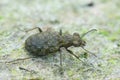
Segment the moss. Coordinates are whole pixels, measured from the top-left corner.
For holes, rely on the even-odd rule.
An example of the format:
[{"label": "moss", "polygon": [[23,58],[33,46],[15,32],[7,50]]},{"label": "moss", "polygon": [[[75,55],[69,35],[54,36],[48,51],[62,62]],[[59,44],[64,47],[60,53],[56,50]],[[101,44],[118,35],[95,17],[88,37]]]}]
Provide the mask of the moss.
[{"label": "moss", "polygon": [[113,37],[113,35],[107,38],[113,42],[117,40],[118,38],[118,37],[114,35]]},{"label": "moss", "polygon": [[117,62],[118,61],[112,58],[108,60],[109,63],[113,65],[115,65]]},{"label": "moss", "polygon": [[70,70],[66,73],[68,73],[68,77],[69,75],[70,77],[74,75],[74,72]]},{"label": "moss", "polygon": [[101,34],[105,36],[109,36],[110,34],[110,32],[106,30],[100,30],[99,34]]},{"label": "moss", "polygon": [[22,80],[45,80],[45,79],[41,77],[35,78],[31,78],[33,77],[29,78],[25,78]]},{"label": "moss", "polygon": [[0,16],[0,20],[3,20],[4,18],[4,16]]}]

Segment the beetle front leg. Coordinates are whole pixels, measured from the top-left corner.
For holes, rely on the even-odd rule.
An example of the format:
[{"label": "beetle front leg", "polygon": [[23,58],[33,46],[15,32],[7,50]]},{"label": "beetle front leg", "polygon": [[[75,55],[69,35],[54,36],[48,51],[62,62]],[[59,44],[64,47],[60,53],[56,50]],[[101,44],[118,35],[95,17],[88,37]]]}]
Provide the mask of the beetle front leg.
[{"label": "beetle front leg", "polygon": [[75,57],[84,64],[88,66],[92,65],[94,68],[93,64],[88,64],[84,61],[82,60],[77,56],[70,50],[66,48],[67,51]]},{"label": "beetle front leg", "polygon": [[82,60],[70,50],[66,48],[67,51],[79,60],[83,62],[84,64],[84,61]]}]

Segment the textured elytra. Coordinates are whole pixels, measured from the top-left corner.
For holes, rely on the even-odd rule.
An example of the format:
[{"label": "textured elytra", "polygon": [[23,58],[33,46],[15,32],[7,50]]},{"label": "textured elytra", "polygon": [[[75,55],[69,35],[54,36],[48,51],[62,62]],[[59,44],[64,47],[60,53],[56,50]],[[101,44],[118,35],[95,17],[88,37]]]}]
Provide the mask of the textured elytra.
[{"label": "textured elytra", "polygon": [[30,36],[26,41],[25,43],[25,47],[27,50],[28,51],[31,53],[35,54],[36,55],[46,55],[48,53],[52,53],[56,51],[56,49],[57,51],[59,47],[55,45],[59,45],[60,39],[59,40],[60,37],[57,33],[53,32],[52,33],[50,32],[44,33],[46,32],[41,32],[43,33],[38,33]]},{"label": "textured elytra", "polygon": [[65,33],[67,34],[61,35],[60,32],[50,31],[45,31],[43,32],[42,32],[34,34],[27,38],[27,40],[25,42],[25,49],[29,52],[34,55],[44,56],[45,55],[59,51],[61,47],[63,47],[67,49],[68,47],[73,46],[77,47],[84,46],[85,46],[85,41],[82,41],[80,38],[79,34],[75,33],[72,35]]}]

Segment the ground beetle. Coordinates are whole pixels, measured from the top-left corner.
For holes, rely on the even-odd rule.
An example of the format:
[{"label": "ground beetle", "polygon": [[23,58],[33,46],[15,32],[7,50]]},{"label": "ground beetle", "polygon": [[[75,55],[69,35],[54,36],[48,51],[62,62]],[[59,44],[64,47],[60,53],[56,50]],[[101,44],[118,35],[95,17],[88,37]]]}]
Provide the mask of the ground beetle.
[{"label": "ground beetle", "polygon": [[[78,56],[76,56],[71,50],[67,49],[72,46],[77,47],[81,47],[85,50],[87,51],[88,50],[84,49],[84,47],[86,44],[86,43],[82,38],[88,33],[92,31],[96,31],[96,29],[93,29],[85,33],[81,36],[77,33],[73,33],[73,35],[67,33],[63,34],[61,28],[59,32],[49,30],[43,31],[42,32],[41,28],[37,27],[35,28],[38,28],[39,32],[39,33],[34,34],[28,37],[25,42],[25,49],[30,53],[33,55],[38,56],[44,56],[49,54],[54,53],[58,51],[60,51],[60,64],[62,67],[62,57],[61,48],[63,47],[71,54],[75,57],[80,60]],[[34,28],[30,30],[36,29]],[[90,51],[89,53],[91,53]]]}]

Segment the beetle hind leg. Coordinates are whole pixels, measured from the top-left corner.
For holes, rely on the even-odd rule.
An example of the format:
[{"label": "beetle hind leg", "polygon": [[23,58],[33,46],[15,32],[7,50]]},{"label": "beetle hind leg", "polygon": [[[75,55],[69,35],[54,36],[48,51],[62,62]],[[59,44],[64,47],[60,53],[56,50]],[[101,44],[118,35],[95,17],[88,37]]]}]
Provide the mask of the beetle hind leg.
[{"label": "beetle hind leg", "polygon": [[64,72],[63,71],[63,64],[62,60],[63,62],[62,51],[61,49],[59,50],[60,54],[60,73],[62,76]]}]

